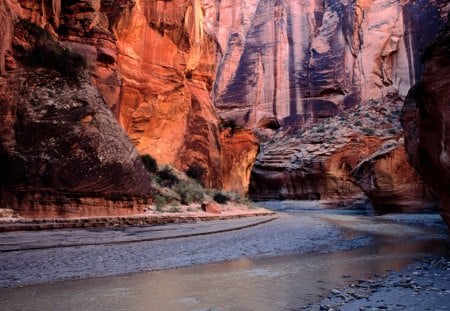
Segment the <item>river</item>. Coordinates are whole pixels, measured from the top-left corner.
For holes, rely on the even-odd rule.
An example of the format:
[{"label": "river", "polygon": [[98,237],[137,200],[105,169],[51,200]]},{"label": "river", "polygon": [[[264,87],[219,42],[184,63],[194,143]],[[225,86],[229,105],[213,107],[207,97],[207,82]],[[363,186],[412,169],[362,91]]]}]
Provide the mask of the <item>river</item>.
[{"label": "river", "polygon": [[[8,310],[245,310],[297,310],[309,303],[318,301],[332,289],[361,279],[383,274],[390,270],[399,270],[414,260],[433,255],[443,255],[446,250],[447,229],[438,216],[433,214],[413,215],[392,215],[380,217],[371,216],[367,211],[355,210],[335,210],[325,209],[316,202],[266,202],[262,204],[277,211],[278,219],[241,230],[175,239],[106,245],[69,246],[61,248],[27,249],[2,253],[1,270],[10,274],[10,278],[4,276],[2,285],[10,287],[0,289],[1,309]],[[137,235],[133,229],[123,229],[120,234]],[[108,237],[112,229],[102,229],[96,232]],[[25,277],[39,273],[41,278]],[[177,227],[164,227],[173,230]],[[72,270],[77,273],[65,273]]]}]

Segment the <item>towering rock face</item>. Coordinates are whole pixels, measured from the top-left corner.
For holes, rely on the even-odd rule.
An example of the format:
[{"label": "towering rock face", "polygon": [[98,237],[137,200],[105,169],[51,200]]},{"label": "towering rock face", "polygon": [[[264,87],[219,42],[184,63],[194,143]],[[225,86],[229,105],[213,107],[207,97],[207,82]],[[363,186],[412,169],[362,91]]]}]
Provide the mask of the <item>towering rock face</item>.
[{"label": "towering rock face", "polygon": [[213,91],[215,103],[225,117],[234,119],[249,127],[267,127],[275,124],[300,126],[314,119],[332,116],[345,109],[370,99],[379,99],[394,91],[403,97],[421,73],[420,54],[436,34],[443,19],[440,10],[446,1],[417,1],[363,0],[343,1],[339,0],[311,1],[230,0],[222,1],[204,0],[206,11],[206,31],[214,34],[219,45],[218,72]]},{"label": "towering rock face", "polygon": [[[59,1],[48,2],[22,1],[2,1],[0,17],[6,31],[2,37],[2,57],[0,83],[0,156],[1,160],[0,195],[0,205],[13,208],[23,215],[33,217],[84,216],[104,214],[128,214],[143,210],[151,200],[152,187],[147,173],[134,146],[111,112],[107,95],[103,96],[102,77],[97,75],[104,58],[101,53],[113,36],[105,27],[102,31],[98,28],[100,17],[90,16],[98,11],[100,2],[90,1],[61,5]],[[74,24],[87,26],[79,30],[78,36],[72,35]],[[117,73],[111,64],[108,68],[113,76]]]},{"label": "towering rock face", "polygon": [[146,1],[138,0],[119,19],[114,29],[117,36],[119,54],[118,61],[123,81],[120,112],[120,121],[140,152],[150,154],[157,159],[160,164],[171,164],[182,170],[194,163],[208,169],[205,181],[206,186],[221,187],[220,142],[217,118],[209,95],[214,77],[215,63],[215,44],[212,37],[204,32],[204,18],[201,0]]},{"label": "towering rock face", "polygon": [[448,26],[426,51],[423,59],[425,68],[423,78],[411,89],[405,102],[402,118],[402,122],[405,132],[405,144],[410,162],[432,187],[440,199],[441,207],[441,213],[445,221],[450,225],[450,96],[450,31]]},{"label": "towering rock face", "polygon": [[[46,30],[59,46],[82,55],[86,60],[91,80],[122,125],[140,153],[153,155],[161,165],[170,164],[184,171],[193,163],[207,169],[204,182],[209,187],[223,187],[222,171],[226,171],[228,180],[247,178],[243,185],[232,186],[241,189],[247,188],[250,164],[239,164],[239,168],[230,166],[233,162],[223,157],[221,149],[221,137],[218,127],[218,120],[210,95],[215,74],[216,48],[215,38],[204,31],[205,17],[201,0],[145,1],[122,0],[118,1],[100,0],[76,1],[62,1],[6,0],[1,3],[0,19],[6,27],[5,34],[1,36],[0,65],[1,73],[5,74],[7,66],[11,70],[17,65],[12,44],[15,21],[23,19]],[[242,157],[254,158],[254,147],[249,154]],[[251,138],[247,143],[253,146],[255,142]],[[226,145],[229,139],[222,135]],[[228,163],[222,168],[222,160]]]}]

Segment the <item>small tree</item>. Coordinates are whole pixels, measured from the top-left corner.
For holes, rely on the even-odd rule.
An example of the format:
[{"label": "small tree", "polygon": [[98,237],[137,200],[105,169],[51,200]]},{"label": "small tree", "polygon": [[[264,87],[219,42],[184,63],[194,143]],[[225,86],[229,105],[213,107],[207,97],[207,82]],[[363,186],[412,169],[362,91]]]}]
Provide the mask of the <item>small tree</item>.
[{"label": "small tree", "polygon": [[164,166],[164,168],[158,171],[158,176],[160,183],[161,186],[167,187],[171,187],[179,182],[179,181],[178,177],[174,174],[171,168],[167,166]]},{"label": "small tree", "polygon": [[148,172],[155,173],[158,169],[157,161],[151,156],[147,154],[141,156],[142,161],[144,165]]},{"label": "small tree", "polygon": [[226,204],[230,199],[231,198],[227,195],[221,192],[216,192],[213,197],[214,201],[221,204]]},{"label": "small tree", "polygon": [[187,176],[197,181],[202,184],[203,184],[203,178],[206,173],[206,169],[200,165],[196,163],[192,163],[188,168],[186,172]]}]

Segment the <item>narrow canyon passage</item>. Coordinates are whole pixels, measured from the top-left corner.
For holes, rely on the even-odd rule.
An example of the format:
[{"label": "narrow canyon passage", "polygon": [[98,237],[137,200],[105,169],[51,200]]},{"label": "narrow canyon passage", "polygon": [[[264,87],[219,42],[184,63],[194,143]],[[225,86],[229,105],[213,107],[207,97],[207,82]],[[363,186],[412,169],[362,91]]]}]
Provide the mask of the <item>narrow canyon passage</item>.
[{"label": "narrow canyon passage", "polygon": [[[437,214],[432,214],[371,217],[364,211],[323,209],[315,202],[265,202],[266,206],[278,211],[278,219],[240,230],[190,237],[138,242],[138,239],[158,235],[206,231],[213,226],[207,223],[134,228],[67,231],[66,239],[62,231],[53,231],[54,240],[46,239],[47,249],[32,249],[30,245],[38,245],[40,240],[24,233],[7,233],[19,235],[14,241],[15,246],[1,241],[2,261],[0,265],[2,286],[15,287],[0,289],[0,297],[7,310],[78,310],[82,309],[113,310],[291,310],[315,302],[332,289],[359,279],[400,269],[413,260],[432,255],[442,255],[445,251],[447,229]],[[243,227],[248,220],[241,220],[237,223],[222,222],[222,228]],[[92,245],[89,236],[95,241],[100,242],[108,238],[125,243]],[[76,240],[77,236],[85,239],[85,245],[57,247]],[[48,282],[82,277],[82,280],[69,280],[53,283]],[[41,285],[21,286],[28,283],[46,283]],[[141,272],[116,276],[110,275]],[[200,230],[193,227],[205,226]],[[41,232],[49,237],[49,232]]]}]

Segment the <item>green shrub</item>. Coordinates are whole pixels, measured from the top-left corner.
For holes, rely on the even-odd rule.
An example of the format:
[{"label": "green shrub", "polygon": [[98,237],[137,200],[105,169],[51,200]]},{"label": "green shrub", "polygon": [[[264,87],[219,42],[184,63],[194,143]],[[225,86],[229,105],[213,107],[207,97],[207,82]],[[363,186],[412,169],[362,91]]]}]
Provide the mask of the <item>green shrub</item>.
[{"label": "green shrub", "polygon": [[231,198],[227,195],[221,192],[216,192],[213,197],[214,201],[221,204],[226,204],[230,199]]},{"label": "green shrub", "polygon": [[142,161],[145,167],[148,172],[154,173],[158,171],[158,167],[157,162],[153,157],[147,154],[141,156]]},{"label": "green shrub", "polygon": [[156,207],[156,211],[161,212],[163,212],[163,209],[164,207],[167,203],[165,198],[164,197],[160,195],[156,195],[154,199],[155,207]]},{"label": "green shrub", "polygon": [[374,129],[369,128],[365,127],[361,128],[361,129],[365,134],[370,135],[374,135],[375,133]]},{"label": "green shrub", "polygon": [[187,205],[188,205],[195,202],[201,202],[204,198],[204,190],[200,185],[196,183],[192,183],[180,182],[174,187],[174,191],[179,195],[180,199],[180,203]]},{"label": "green shrub", "polygon": [[170,210],[169,208],[168,212],[173,213],[178,213],[182,210],[175,204],[172,204]]},{"label": "green shrub", "polygon": [[171,187],[178,183],[179,183],[179,181],[178,177],[174,174],[172,169],[167,166],[163,166],[165,167],[157,172],[159,184],[162,186],[167,187]]},{"label": "green shrub", "polygon": [[202,183],[204,175],[206,174],[206,169],[200,165],[196,163],[192,163],[188,168],[186,172],[186,175],[191,178],[201,183]]}]

